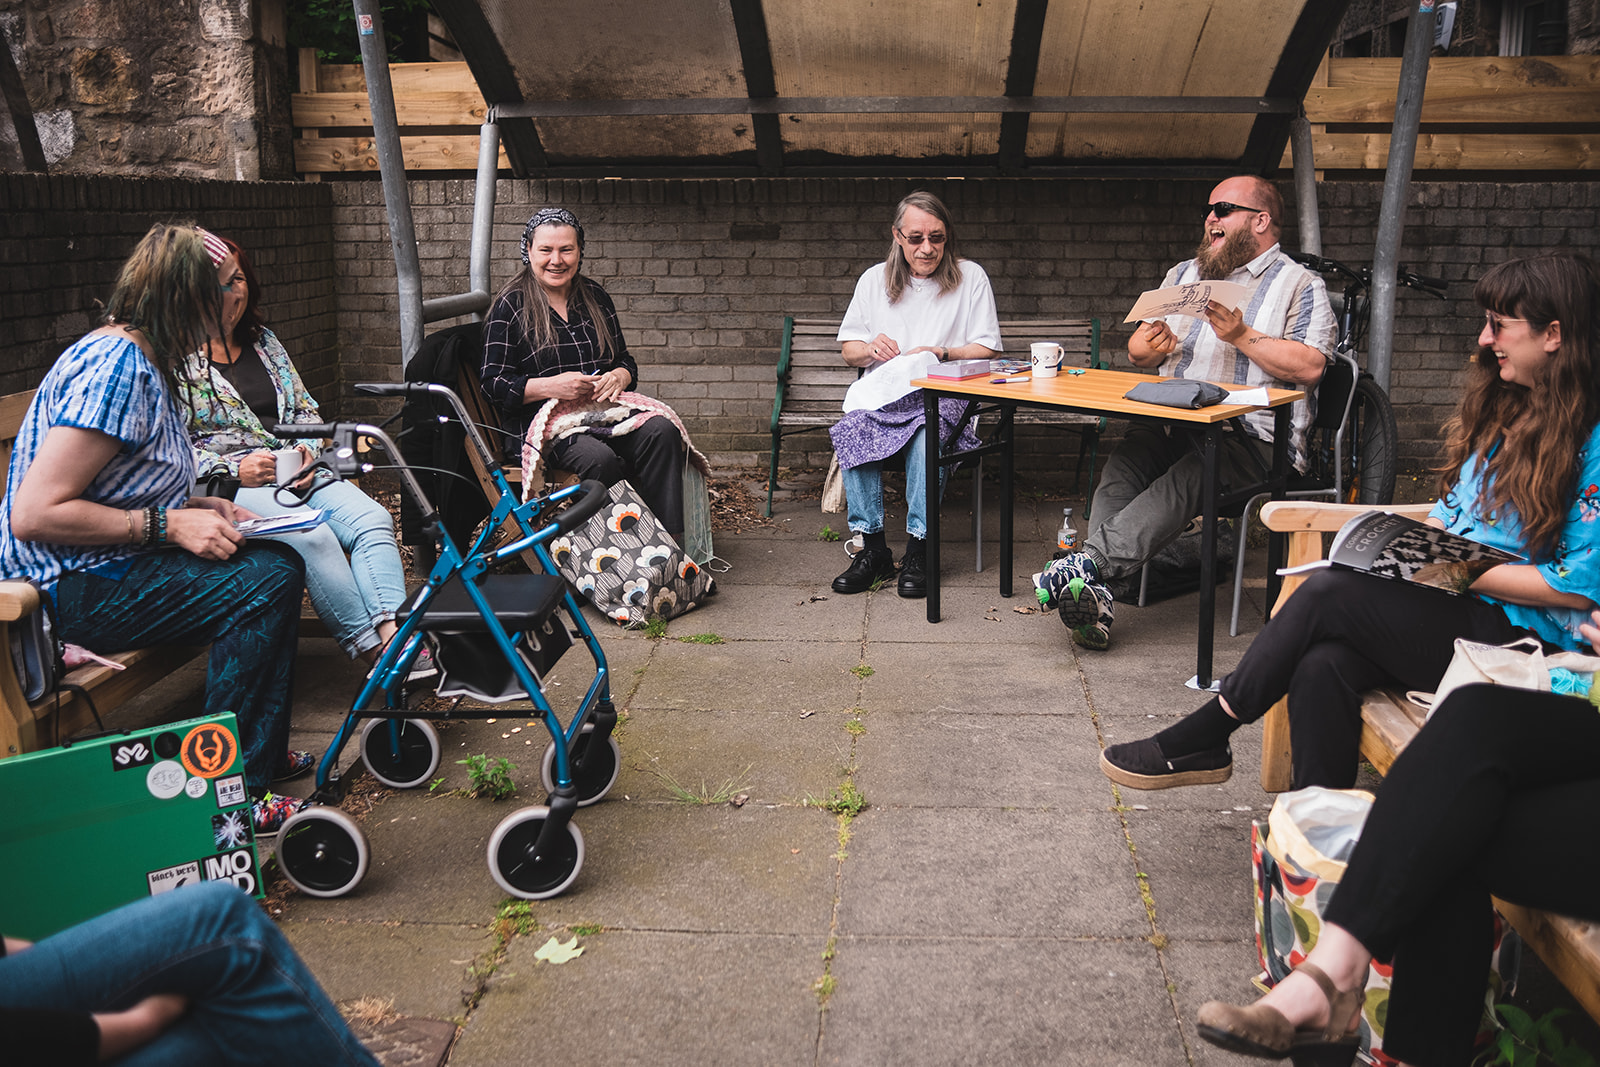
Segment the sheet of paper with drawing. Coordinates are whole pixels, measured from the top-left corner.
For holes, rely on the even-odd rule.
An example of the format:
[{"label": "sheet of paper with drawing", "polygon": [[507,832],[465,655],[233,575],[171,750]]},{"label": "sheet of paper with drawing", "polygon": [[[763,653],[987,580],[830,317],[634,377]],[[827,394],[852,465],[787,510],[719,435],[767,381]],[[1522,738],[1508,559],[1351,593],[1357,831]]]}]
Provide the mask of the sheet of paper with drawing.
[{"label": "sheet of paper with drawing", "polygon": [[849,387],[843,401],[843,410],[847,412],[858,410],[875,410],[914,391],[909,382],[926,375],[926,371],[939,363],[936,353],[924,350],[913,354],[904,354],[871,368]]},{"label": "sheet of paper with drawing", "polygon": [[1184,315],[1201,319],[1210,301],[1215,300],[1228,308],[1237,309],[1244,307],[1249,292],[1240,284],[1224,281],[1199,281],[1147,291],[1140,296],[1123,322],[1156,319],[1171,315]]}]

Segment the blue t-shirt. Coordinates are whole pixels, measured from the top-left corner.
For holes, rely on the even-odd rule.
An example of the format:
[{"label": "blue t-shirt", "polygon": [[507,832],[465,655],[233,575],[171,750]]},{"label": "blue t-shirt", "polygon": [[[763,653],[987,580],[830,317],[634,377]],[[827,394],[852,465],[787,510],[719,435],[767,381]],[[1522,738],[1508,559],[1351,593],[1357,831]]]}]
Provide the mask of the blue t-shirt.
[{"label": "blue t-shirt", "polygon": [[16,493],[50,428],[59,426],[99,431],[118,440],[123,445],[91,482],[81,498],[128,511],[151,506],[180,507],[188,497],[195,479],[195,461],[184,421],[162,376],[133,342],[117,335],[89,335],[79,340],[58,359],[41,384],[27,412],[12,453],[5,497],[0,503],[0,576],[31,578],[52,590],[58,577],[67,570],[92,570],[120,578],[139,547],[129,543],[84,546],[18,540],[12,533],[11,516]]},{"label": "blue t-shirt", "polygon": [[[1578,457],[1577,491],[1551,556],[1533,563],[1552,590],[1580,595],[1600,605],[1600,458],[1600,424],[1593,428]],[[1444,522],[1446,529],[1488,545],[1525,556],[1529,554],[1518,515],[1512,510],[1485,515],[1480,510],[1484,476],[1480,457],[1473,456],[1463,465],[1457,484],[1443,495],[1430,514]],[[1578,633],[1578,625],[1589,620],[1589,610],[1552,607],[1532,607],[1507,603],[1491,597],[1481,598],[1502,608],[1511,624],[1530,630],[1545,641],[1569,649],[1591,652],[1591,645]]]}]

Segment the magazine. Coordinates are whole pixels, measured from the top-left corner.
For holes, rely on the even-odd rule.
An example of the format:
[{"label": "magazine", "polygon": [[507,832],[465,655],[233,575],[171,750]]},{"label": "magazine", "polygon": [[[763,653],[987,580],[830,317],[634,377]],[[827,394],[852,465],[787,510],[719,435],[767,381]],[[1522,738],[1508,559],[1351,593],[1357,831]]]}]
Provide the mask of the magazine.
[{"label": "magazine", "polygon": [[245,520],[235,523],[236,529],[247,537],[259,537],[310,530],[326,521],[322,509],[306,509],[277,516]]},{"label": "magazine", "polygon": [[1486,571],[1501,564],[1525,561],[1523,557],[1473,541],[1467,538],[1400,515],[1375,510],[1363,513],[1347,521],[1334,536],[1326,559],[1278,571],[1285,576],[1336,566],[1364,572],[1386,579],[1408,581],[1464,595],[1474,580]]}]

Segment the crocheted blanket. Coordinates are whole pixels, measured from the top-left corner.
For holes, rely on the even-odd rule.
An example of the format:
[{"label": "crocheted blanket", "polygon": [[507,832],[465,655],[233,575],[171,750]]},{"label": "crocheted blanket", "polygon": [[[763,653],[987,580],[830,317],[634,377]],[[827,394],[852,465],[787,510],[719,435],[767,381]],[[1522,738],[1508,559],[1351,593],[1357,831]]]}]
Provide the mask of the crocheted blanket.
[{"label": "crocheted blanket", "polygon": [[626,391],[607,402],[549,399],[542,405],[530,424],[524,440],[522,456],[523,493],[526,500],[544,489],[545,455],[551,443],[574,434],[586,433],[605,438],[626,434],[653,417],[663,417],[672,422],[684,440],[689,460],[709,479],[711,473],[708,461],[694,446],[682,421],[670,405],[646,395]]}]

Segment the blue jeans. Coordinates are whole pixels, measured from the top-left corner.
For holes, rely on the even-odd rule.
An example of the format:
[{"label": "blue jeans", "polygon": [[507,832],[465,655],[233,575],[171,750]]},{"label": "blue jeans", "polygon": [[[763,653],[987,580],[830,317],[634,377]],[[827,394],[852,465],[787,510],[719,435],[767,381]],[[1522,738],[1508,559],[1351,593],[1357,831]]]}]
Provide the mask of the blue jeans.
[{"label": "blue jeans", "polygon": [[[876,533],[883,531],[885,519],[882,483],[884,462],[876,461],[841,470],[847,501],[847,521],[851,532]],[[926,510],[926,484],[924,455],[926,426],[918,429],[904,450],[906,479],[907,515],[906,528],[909,536],[921,539],[927,535]],[[942,497],[948,477],[949,467],[940,467],[940,493]]]},{"label": "blue jeans", "polygon": [[305,570],[298,556],[285,546],[255,540],[226,561],[209,561],[175,548],[141,553],[120,581],[88,572],[66,572],[54,590],[61,639],[97,652],[112,653],[165,644],[210,644],[204,714],[232,712],[238,719],[248,787],[257,793],[265,791],[273,778],[284,771],[289,739],[293,676]]},{"label": "blue jeans", "polygon": [[121,1011],[157,993],[180,993],[191,1000],[187,1013],[151,1042],[115,1061],[122,1067],[240,1064],[331,1064],[377,1067],[377,1060],[360,1044],[286,939],[249,896],[229,883],[211,882],[174,890],[138,901],[58,933],[0,961],[0,1004],[7,1008],[102,1012]]},{"label": "blue jeans", "polygon": [[[325,621],[345,652],[353,658],[382,644],[374,625],[393,619],[405,596],[405,580],[390,513],[358,488],[342,481],[329,480],[310,495],[308,506],[323,509],[327,522],[313,530],[275,538],[294,549],[305,560],[307,592],[318,615]],[[274,487],[241,488],[235,496],[236,503],[266,518],[299,510],[276,502]]]}]

